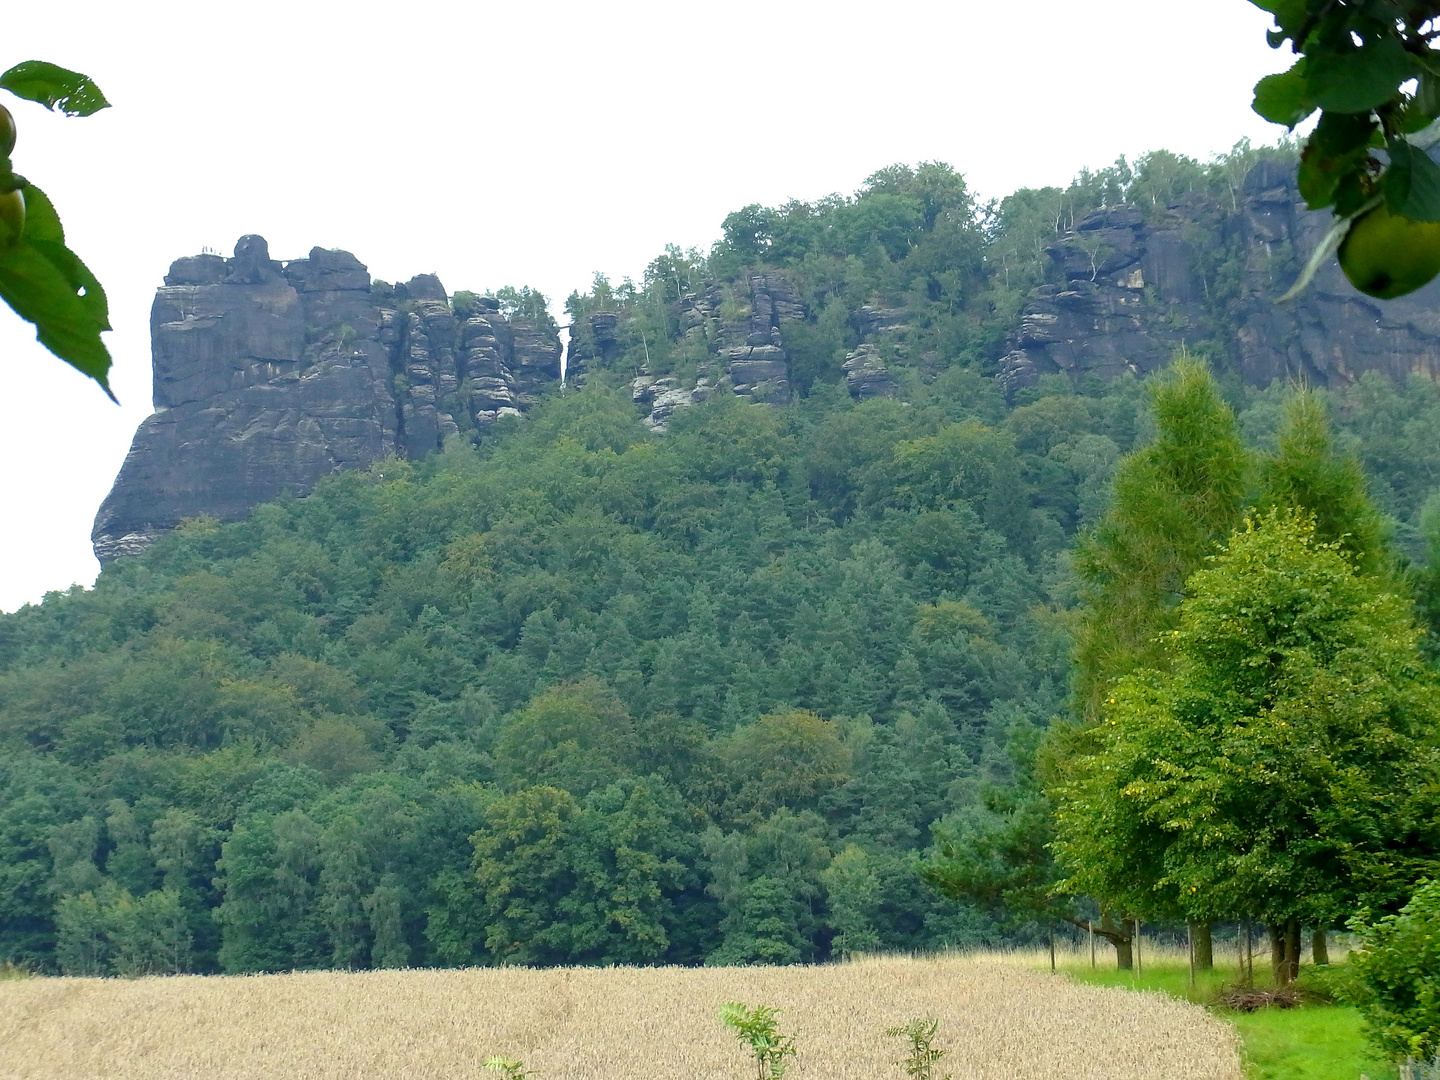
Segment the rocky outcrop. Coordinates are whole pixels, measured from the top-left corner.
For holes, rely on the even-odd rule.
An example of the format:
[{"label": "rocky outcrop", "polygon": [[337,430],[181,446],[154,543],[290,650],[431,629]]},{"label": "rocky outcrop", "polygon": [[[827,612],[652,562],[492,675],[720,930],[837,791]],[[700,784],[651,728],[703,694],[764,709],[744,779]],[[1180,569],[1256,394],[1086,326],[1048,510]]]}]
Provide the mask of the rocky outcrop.
[{"label": "rocky outcrop", "polygon": [[[679,298],[679,315],[684,343],[703,350],[707,358],[698,364],[692,387],[674,375],[656,376],[647,367],[630,383],[635,402],[651,407],[645,422],[662,431],[675,410],[706,399],[720,389],[751,403],[784,404],[791,399],[790,358],[784,343],[784,325],[806,318],[806,311],[788,281],[774,272],[755,273],[727,286],[713,280]],[[609,313],[592,314],[577,347],[572,346],[572,371],[585,361],[609,366],[622,351],[618,344],[617,316]]]},{"label": "rocky outcrop", "polygon": [[1009,392],[1030,384],[1045,372],[1065,372],[1078,381],[1086,376],[1112,377],[1127,372],[1144,374],[1166,365],[1179,347],[1203,345],[1222,352],[1247,384],[1265,385],[1274,379],[1302,378],[1316,385],[1344,384],[1373,369],[1399,378],[1413,371],[1440,375],[1440,281],[1398,301],[1378,302],[1356,292],[1332,261],[1298,300],[1279,306],[1275,301],[1294,281],[1304,257],[1320,242],[1331,221],[1329,213],[1308,211],[1298,193],[1292,168],[1265,162],[1250,171],[1234,204],[1227,207],[1194,198],[1148,214],[1131,205],[1097,210],[1049,247],[1054,281],[1032,292],[997,375]]},{"label": "rocky outcrop", "polygon": [[864,400],[869,398],[894,396],[897,387],[876,346],[871,343],[863,343],[845,357],[842,368],[845,373],[847,387],[851,396],[857,400]]},{"label": "rocky outcrop", "polygon": [[643,422],[653,430],[664,431],[675,411],[708,399],[713,391],[706,376],[698,377],[695,387],[687,389],[679,385],[679,380],[673,377],[656,378],[648,376],[639,376],[631,382],[632,399],[638,404],[648,407],[649,411]]},{"label": "rocky outcrop", "polygon": [[1379,371],[1399,379],[1416,372],[1440,377],[1440,279],[1398,300],[1380,301],[1362,295],[1347,282],[1335,261],[1331,259],[1304,294],[1292,304],[1276,305],[1272,299],[1289,287],[1298,271],[1298,262],[1275,257],[1288,248],[1307,258],[1332,224],[1329,213],[1307,211],[1300,200],[1292,173],[1272,165],[1261,165],[1247,177],[1240,229],[1245,242],[1245,301],[1234,306],[1233,352],[1244,379],[1257,385],[1296,373],[1326,384],[1348,384],[1367,371]]},{"label": "rocky outcrop", "polygon": [[1023,312],[1012,350],[1001,362],[1000,378],[1010,391],[1033,382],[1039,373],[1063,371],[1078,379],[1089,374],[1108,378],[1128,372],[1144,373],[1165,365],[1179,347],[1207,336],[1204,283],[1195,267],[1197,237],[1187,207],[1172,208],[1159,224],[1148,223],[1138,207],[1123,206],[1092,212],[1074,230],[1046,248],[1060,282],[1035,289]]},{"label": "rocky outcrop", "polygon": [[910,311],[905,308],[881,307],[867,304],[860,307],[853,312],[850,320],[862,342],[873,342],[881,340],[901,341],[910,329],[909,323]]},{"label": "rocky outcrop", "polygon": [[785,321],[804,319],[805,313],[788,282],[778,274],[751,274],[745,282],[748,286],[749,311],[736,320],[720,320],[716,337],[717,350],[733,392],[744,400],[777,404],[788,402],[790,398],[789,358],[783,344],[782,326]]},{"label": "rocky outcrop", "polygon": [[96,517],[92,540],[101,562],[138,551],[185,519],[203,516],[232,521],[285,492],[303,496],[325,475],[395,455],[417,458],[436,449],[449,434],[477,435],[502,415],[523,412],[560,373],[560,344],[551,327],[505,318],[494,298],[477,298],[473,307],[457,313],[438,278],[426,274],[394,287],[372,282],[366,267],[350,253],[314,248],[308,257],[281,263],[270,258],[264,238],[249,235],[238,241],[233,259],[204,255],[176,259],[156,296],[151,315],[154,413],[139,427],[118,478]]}]

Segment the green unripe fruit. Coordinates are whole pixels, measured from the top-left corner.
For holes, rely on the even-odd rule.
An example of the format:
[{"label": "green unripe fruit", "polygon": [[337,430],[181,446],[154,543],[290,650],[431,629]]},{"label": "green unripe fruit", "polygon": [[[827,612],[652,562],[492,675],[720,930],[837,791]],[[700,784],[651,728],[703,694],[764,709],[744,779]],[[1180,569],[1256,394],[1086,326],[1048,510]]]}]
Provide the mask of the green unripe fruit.
[{"label": "green unripe fruit", "polygon": [[1376,298],[1392,299],[1415,291],[1440,274],[1440,222],[1419,222],[1391,212],[1382,204],[1355,220],[1338,250],[1338,261],[1347,278],[1361,292]]},{"label": "green unripe fruit", "polygon": [[6,107],[0,104],[0,157],[8,157],[13,150],[16,142],[17,130],[13,116]]},{"label": "green unripe fruit", "polygon": [[0,248],[9,248],[19,239],[24,229],[26,217],[26,206],[22,191],[18,189],[13,191],[0,193]]}]

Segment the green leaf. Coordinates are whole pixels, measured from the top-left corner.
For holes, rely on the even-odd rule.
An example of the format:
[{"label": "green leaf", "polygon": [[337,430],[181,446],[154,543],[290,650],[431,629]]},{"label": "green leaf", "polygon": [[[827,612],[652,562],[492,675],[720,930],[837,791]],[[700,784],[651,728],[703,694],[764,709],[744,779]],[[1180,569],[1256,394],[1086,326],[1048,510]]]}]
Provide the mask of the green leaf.
[{"label": "green leaf", "polygon": [[1362,206],[1372,200],[1381,201],[1381,197],[1371,194],[1367,185],[1361,183],[1363,172],[1352,172],[1342,177],[1336,188],[1333,203],[1333,213],[1338,217],[1348,217],[1356,215]]},{"label": "green leaf", "polygon": [[1288,71],[1263,78],[1255,85],[1253,110],[1267,120],[1293,128],[1313,112],[1317,106],[1312,99],[1305,73],[1306,61],[1302,58]]},{"label": "green leaf", "polygon": [[1305,0],[1251,0],[1252,4],[1260,9],[1277,16],[1277,21],[1302,18],[1306,15],[1306,7]]},{"label": "green leaf", "polygon": [[103,289],[84,263],[64,245],[63,230],[49,198],[31,184],[24,189],[27,205],[26,228],[16,244],[0,251],[0,297],[21,317],[36,325],[38,341],[58,357],[97,381],[114,401],[107,379],[112,360],[99,334],[110,329],[107,300]]},{"label": "green leaf", "polygon": [[1362,46],[1307,54],[1306,78],[1315,103],[1323,109],[1341,113],[1366,113],[1394,97],[1400,85],[1417,74],[1415,64],[1398,39],[1392,36],[1373,37]]},{"label": "green leaf", "polygon": [[1428,70],[1420,75],[1414,101],[1414,108],[1432,120],[1440,116],[1440,78]]},{"label": "green leaf", "polygon": [[111,330],[108,314],[108,301],[103,287],[84,263],[66,246],[63,229],[59,217],[47,195],[33,184],[25,188],[27,208],[25,237],[59,269],[89,311],[92,319],[103,330]]},{"label": "green leaf", "polygon": [[1385,176],[1384,189],[1387,205],[1392,212],[1417,221],[1440,222],[1440,168],[1426,153],[1403,140],[1394,140],[1389,147],[1391,162]]},{"label": "green leaf", "polygon": [[1303,150],[1298,177],[1299,190],[1311,209],[1319,209],[1333,204],[1339,187],[1346,178],[1364,170],[1369,160],[1371,140],[1378,126],[1368,115],[1325,112]]},{"label": "green leaf", "polygon": [[1277,49],[1305,23],[1309,15],[1309,6],[1305,0],[1250,0],[1258,7],[1272,14],[1277,28],[1267,32],[1267,40],[1271,47]]},{"label": "green leaf", "polygon": [[89,116],[110,105],[98,87],[87,76],[46,62],[33,60],[20,63],[0,75],[0,87],[24,99],[40,103],[70,116]]}]

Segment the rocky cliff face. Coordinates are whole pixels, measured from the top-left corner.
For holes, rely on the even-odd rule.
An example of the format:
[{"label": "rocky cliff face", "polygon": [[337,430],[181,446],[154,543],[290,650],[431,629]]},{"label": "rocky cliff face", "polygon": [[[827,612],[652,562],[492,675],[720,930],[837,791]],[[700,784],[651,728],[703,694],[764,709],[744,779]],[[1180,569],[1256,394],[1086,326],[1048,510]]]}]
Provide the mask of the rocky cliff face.
[{"label": "rocky cliff face", "polygon": [[[1353,290],[1332,260],[1297,301],[1276,304],[1331,224],[1330,213],[1308,211],[1298,193],[1293,168],[1275,162],[1256,165],[1230,199],[1194,195],[1169,206],[1118,205],[1094,212],[1048,246],[1049,282],[1032,291],[1003,351],[995,357],[995,375],[1010,396],[1047,374],[1064,373],[1076,381],[1148,373],[1167,365],[1181,347],[1202,353],[1256,387],[1278,379],[1302,379],[1313,385],[1342,385],[1374,370],[1398,379],[1415,372],[1440,377],[1440,280],[1399,301],[1377,302]],[[694,376],[639,374],[632,383],[634,400],[649,409],[649,424],[661,430],[677,410],[723,389],[750,401],[784,403],[792,394],[787,325],[808,315],[784,275],[768,269],[731,282],[710,281],[678,302],[684,341],[705,351]],[[871,303],[847,312],[853,346],[840,364],[849,392],[856,400],[897,394],[903,367],[931,368],[935,355],[918,326],[925,322],[908,309]],[[624,329],[614,313],[598,313],[581,329],[572,356],[608,367],[621,354],[633,359],[639,348],[618,341]]]},{"label": "rocky cliff face", "polygon": [[1234,205],[1228,207],[1197,200],[1146,213],[1136,206],[1098,210],[1049,247],[1054,282],[1033,292],[997,375],[1012,392],[1048,372],[1111,377],[1128,371],[1143,374],[1165,365],[1179,346],[1205,346],[1225,357],[1249,385],[1265,385],[1274,379],[1301,378],[1318,385],[1344,384],[1373,369],[1399,378],[1411,372],[1440,375],[1440,280],[1403,299],[1380,303],[1355,292],[1332,261],[1298,300],[1280,306],[1275,301],[1296,278],[1301,263],[1330,227],[1330,215],[1305,209],[1291,170],[1267,162],[1251,170]]},{"label": "rocky cliff face", "polygon": [[[320,250],[283,264],[270,259],[262,237],[242,237],[231,260],[206,254],[175,261],[151,311],[155,413],[141,425],[115,486],[97,516],[92,540],[102,561],[138,550],[188,516],[236,519],[287,490],[301,496],[330,471],[361,467],[390,454],[419,458],[455,434],[475,436],[504,416],[524,413],[561,376],[561,347],[553,326],[505,317],[496,299],[466,295],[457,305],[433,274],[393,286],[371,281],[365,266],[347,252]],[[1154,371],[1184,345],[1229,366],[1253,386],[1293,377],[1324,385],[1345,384],[1367,371],[1440,376],[1440,281],[1399,301],[1374,302],[1353,290],[1332,262],[1299,300],[1276,305],[1329,225],[1329,214],[1305,210],[1289,168],[1262,163],[1227,203],[1195,197],[1167,207],[1116,206],[1095,212],[1049,246],[1050,282],[1033,291],[996,365],[996,376],[1010,394],[1052,372],[1077,380]],[[722,392],[755,403],[784,404],[793,396],[788,333],[809,315],[789,280],[769,268],[727,282],[708,280],[678,300],[679,335],[687,357],[682,373],[651,372],[641,361],[649,347],[617,312],[592,312],[572,326],[568,378],[579,386],[590,368],[629,366],[632,395],[652,428],[662,431],[677,411]],[[897,367],[929,363],[934,354],[912,357],[912,314],[903,307],[864,305],[848,313],[852,347],[841,369],[856,400],[898,393]]]},{"label": "rocky cliff face", "polygon": [[389,455],[421,457],[451,434],[478,433],[501,416],[523,412],[560,374],[561,345],[552,328],[505,318],[493,298],[479,298],[457,313],[437,277],[424,274],[396,287],[372,283],[366,267],[348,252],[313,249],[307,258],[281,263],[271,259],[264,238],[249,235],[238,241],[233,259],[203,255],[176,260],[156,296],[151,315],[154,414],[139,427],[118,478],[98,514],[91,538],[101,562],[138,551],[186,518],[205,515],[231,521],[286,491],[304,496],[319,478],[336,470],[361,467]]}]

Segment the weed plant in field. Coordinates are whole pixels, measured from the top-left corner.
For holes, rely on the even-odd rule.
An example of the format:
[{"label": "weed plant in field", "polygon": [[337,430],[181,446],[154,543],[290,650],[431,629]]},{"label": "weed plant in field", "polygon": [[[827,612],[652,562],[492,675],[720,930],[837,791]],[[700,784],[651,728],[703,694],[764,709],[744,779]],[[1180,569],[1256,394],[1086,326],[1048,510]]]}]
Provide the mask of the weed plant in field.
[{"label": "weed plant in field", "polygon": [[719,1011],[721,1022],[733,1032],[740,1041],[748,1046],[755,1060],[758,1080],[781,1080],[788,1068],[788,1060],[797,1056],[794,1037],[780,1033],[777,1020],[779,1009],[761,1004],[750,1010],[738,1002],[726,1002]]},{"label": "weed plant in field", "polygon": [[523,1061],[516,1059],[507,1058],[502,1055],[492,1055],[483,1063],[486,1069],[501,1073],[505,1080],[526,1080],[537,1075],[533,1072],[525,1069]]},{"label": "weed plant in field", "polygon": [[949,1074],[940,1079],[935,1076],[936,1067],[940,1059],[945,1056],[946,1051],[935,1047],[934,1041],[939,1021],[933,1017],[921,1018],[912,1018],[907,1024],[887,1029],[886,1035],[907,1038],[911,1046],[905,1058],[897,1062],[912,1080],[953,1080]]}]

